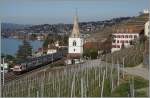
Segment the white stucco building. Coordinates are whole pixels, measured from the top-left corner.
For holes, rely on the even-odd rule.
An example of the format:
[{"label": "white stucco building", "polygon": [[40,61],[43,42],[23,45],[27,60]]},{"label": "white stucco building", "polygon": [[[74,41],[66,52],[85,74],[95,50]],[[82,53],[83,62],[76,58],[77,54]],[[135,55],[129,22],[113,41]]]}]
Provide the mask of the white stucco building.
[{"label": "white stucco building", "polygon": [[76,63],[80,63],[83,52],[83,43],[84,39],[82,38],[80,34],[78,22],[78,19],[77,14],[74,18],[74,20],[73,29],[71,34],[69,38],[68,45],[69,45],[68,48],[68,61],[67,59],[68,64],[73,63],[73,62]]},{"label": "white stucco building", "polygon": [[149,10],[148,9],[144,9],[143,12],[144,14],[148,14],[149,12]]},{"label": "white stucco building", "polygon": [[139,33],[137,32],[131,32],[127,31],[125,32],[119,32],[113,33],[113,37],[112,46],[111,52],[117,51],[121,49],[123,45],[125,48],[126,48],[130,46],[131,41],[135,40],[135,39],[139,38]]},{"label": "white stucco building", "polygon": [[150,22],[148,20],[145,24],[145,27],[144,32],[145,36],[149,37],[150,33],[150,24],[149,26]]},{"label": "white stucco building", "polygon": [[57,52],[57,48],[53,45],[48,45],[47,55],[48,54],[52,54]]},{"label": "white stucco building", "polygon": [[69,38],[69,49],[68,53],[71,54],[83,54],[83,39],[81,38]]}]

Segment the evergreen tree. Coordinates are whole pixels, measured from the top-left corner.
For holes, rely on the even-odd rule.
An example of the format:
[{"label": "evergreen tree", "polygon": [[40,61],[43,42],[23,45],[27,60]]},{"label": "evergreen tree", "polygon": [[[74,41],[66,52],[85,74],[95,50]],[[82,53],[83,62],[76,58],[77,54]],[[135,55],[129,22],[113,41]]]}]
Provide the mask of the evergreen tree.
[{"label": "evergreen tree", "polygon": [[18,60],[24,61],[25,60],[30,56],[32,56],[32,47],[28,41],[24,40],[22,45],[20,45],[18,51],[17,50],[17,55],[16,55]]},{"label": "evergreen tree", "polygon": [[89,48],[91,49],[84,49],[84,51],[83,56],[90,57],[92,58],[90,59],[96,59],[98,55],[98,50],[94,48]]},{"label": "evergreen tree", "polygon": [[43,45],[43,47],[48,48],[48,44],[50,43],[54,43],[54,40],[48,37],[44,40]]}]

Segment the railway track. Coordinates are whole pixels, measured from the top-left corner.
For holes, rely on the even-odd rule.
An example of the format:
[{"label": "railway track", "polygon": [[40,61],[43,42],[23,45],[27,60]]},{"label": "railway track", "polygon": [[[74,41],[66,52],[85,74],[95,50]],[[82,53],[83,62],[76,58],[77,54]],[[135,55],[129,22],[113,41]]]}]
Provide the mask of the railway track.
[{"label": "railway track", "polygon": [[[30,74],[34,75],[32,74],[37,74],[41,72],[43,72],[50,68],[50,66],[48,65],[52,64],[51,62],[50,64],[48,64],[44,66],[34,69],[28,72],[22,73],[24,74],[17,75],[12,72],[5,73],[4,79],[4,83],[5,85],[10,82],[14,80],[17,80],[28,75],[32,75]],[[55,64],[56,64],[60,62],[62,60],[60,60],[53,62],[54,65]],[[1,77],[1,83],[3,83],[2,80],[3,82],[3,77],[2,79]],[[1,76],[2,77],[2,73]]]}]

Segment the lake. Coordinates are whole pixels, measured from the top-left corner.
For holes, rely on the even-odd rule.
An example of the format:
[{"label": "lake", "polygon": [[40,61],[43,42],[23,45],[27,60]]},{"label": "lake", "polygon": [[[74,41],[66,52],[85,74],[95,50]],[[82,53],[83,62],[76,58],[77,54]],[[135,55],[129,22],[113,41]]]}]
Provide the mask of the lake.
[{"label": "lake", "polygon": [[[15,55],[18,49],[19,45],[22,45],[22,41],[24,40],[9,38],[2,38],[1,36],[1,53],[13,55]],[[43,41],[36,40],[34,41],[29,41],[33,49],[33,50],[37,50],[38,48],[42,46],[43,42]]]}]

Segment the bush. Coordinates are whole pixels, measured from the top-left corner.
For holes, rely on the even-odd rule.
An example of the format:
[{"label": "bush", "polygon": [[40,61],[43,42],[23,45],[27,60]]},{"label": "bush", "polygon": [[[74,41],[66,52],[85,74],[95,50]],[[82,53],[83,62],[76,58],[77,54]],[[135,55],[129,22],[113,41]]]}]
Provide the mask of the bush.
[{"label": "bush", "polygon": [[92,59],[96,59],[98,55],[98,50],[94,48],[90,48],[92,49],[85,49],[84,52],[83,56],[90,57]]}]

